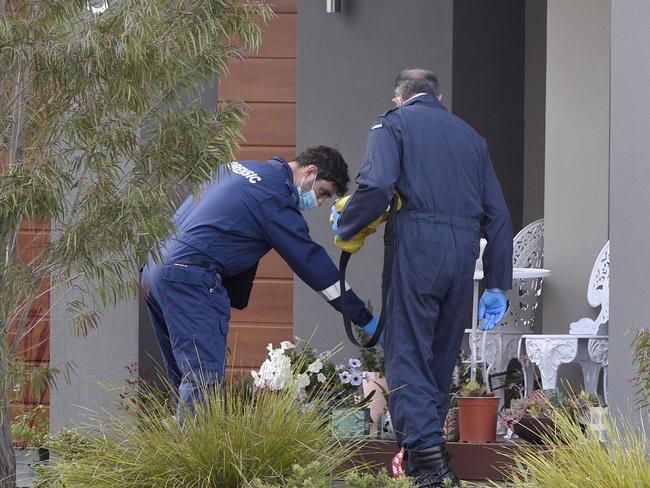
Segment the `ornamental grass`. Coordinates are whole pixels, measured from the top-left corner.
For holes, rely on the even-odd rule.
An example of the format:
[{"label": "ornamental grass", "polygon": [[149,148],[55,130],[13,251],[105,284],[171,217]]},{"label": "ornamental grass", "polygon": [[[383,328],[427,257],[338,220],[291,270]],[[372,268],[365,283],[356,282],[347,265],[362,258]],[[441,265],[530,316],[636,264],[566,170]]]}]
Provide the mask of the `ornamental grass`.
[{"label": "ornamental grass", "polygon": [[570,411],[554,408],[550,415],[556,427],[541,434],[546,448],[540,449],[534,446],[525,446],[513,456],[517,468],[508,474],[508,482],[519,488],[629,488],[650,487],[650,463],[642,413],[636,414],[637,425],[633,425],[629,420],[620,420],[615,424],[609,415],[605,417],[604,431],[594,431],[592,427],[580,423]]},{"label": "ornamental grass", "polygon": [[54,456],[50,467],[41,469],[35,486],[39,488],[157,488],[242,487],[271,485],[287,486],[300,467],[309,467],[310,478],[324,480],[340,479],[349,473],[342,466],[349,466],[365,439],[342,441],[333,437],[327,407],[316,398],[306,407],[290,389],[272,392],[232,383],[208,396],[203,406],[197,407],[195,419],[178,423],[172,415],[173,406],[154,392],[141,392],[137,399],[131,401],[124,415],[117,415],[90,428],[64,432],[50,439],[48,446]]}]

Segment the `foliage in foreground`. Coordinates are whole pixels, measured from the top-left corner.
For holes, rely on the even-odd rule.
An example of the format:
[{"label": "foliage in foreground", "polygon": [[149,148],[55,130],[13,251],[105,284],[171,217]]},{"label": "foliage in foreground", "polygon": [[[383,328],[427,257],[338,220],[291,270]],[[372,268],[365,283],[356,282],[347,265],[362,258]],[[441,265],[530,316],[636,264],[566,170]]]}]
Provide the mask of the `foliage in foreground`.
[{"label": "foliage in foreground", "polygon": [[[156,248],[173,229],[170,217],[182,187],[184,191],[197,189],[224,162],[232,161],[242,138],[240,127],[245,117],[241,106],[232,103],[206,108],[197,103],[205,82],[227,71],[228,61],[260,46],[261,24],[273,15],[268,5],[238,0],[126,0],[103,2],[80,0],[0,0],[0,246],[2,253],[0,260],[0,487],[14,487],[14,466],[10,422],[15,385],[20,385],[20,400],[28,388],[12,364],[18,352],[31,347],[30,334],[42,325],[50,304],[67,309],[74,332],[84,333],[98,325],[101,313],[121,300],[135,297],[138,290],[137,272],[150,249]],[[43,386],[52,386],[55,371],[43,377]],[[24,375],[29,381],[39,376],[42,369]],[[55,293],[51,302],[46,299],[52,289]]]},{"label": "foliage in foreground", "polygon": [[636,336],[633,345],[633,360],[637,367],[637,372],[635,377],[635,381],[637,389],[637,405],[641,408],[646,408],[650,407],[650,331],[646,329],[641,329]]},{"label": "foliage in foreground", "polygon": [[172,417],[169,404],[161,401],[159,395],[145,394],[126,414],[82,431],[68,431],[50,440],[49,446],[56,461],[42,473],[37,484],[40,488],[86,488],[91,485],[95,488],[194,487],[289,486],[293,476],[294,483],[301,467],[309,467],[309,477],[314,483],[331,478],[333,473],[345,471],[342,466],[349,463],[362,444],[363,440],[342,442],[332,436],[328,413],[317,400],[307,406],[298,401],[291,390],[273,392],[230,385],[208,397],[205,408],[198,407],[196,421],[188,421],[181,425]]},{"label": "foliage in foreground", "polygon": [[539,488],[543,487],[564,488],[586,487],[593,488],[637,488],[643,486],[650,486],[650,463],[647,450],[647,441],[641,420],[636,427],[623,419],[620,425],[615,425],[609,417],[605,420],[607,442],[600,442],[596,432],[577,423],[570,411],[555,408],[550,415],[555,424],[555,430],[543,434],[544,444],[551,447],[543,451],[532,447],[525,447],[513,456],[517,467],[509,476],[509,482],[520,488]]},{"label": "foliage in foreground", "polygon": [[393,479],[384,470],[376,476],[368,472],[351,471],[341,480],[334,480],[330,478],[324,478],[318,474],[318,463],[312,463],[306,467],[294,466],[292,475],[283,484],[267,483],[257,479],[251,483],[250,488],[328,488],[332,487],[347,488],[407,488],[414,486],[408,478]]}]

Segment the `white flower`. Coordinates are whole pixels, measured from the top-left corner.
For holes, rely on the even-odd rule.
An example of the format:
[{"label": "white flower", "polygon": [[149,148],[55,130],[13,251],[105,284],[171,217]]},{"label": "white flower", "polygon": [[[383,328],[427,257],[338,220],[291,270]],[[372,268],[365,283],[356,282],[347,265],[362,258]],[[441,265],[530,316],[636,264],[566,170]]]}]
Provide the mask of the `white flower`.
[{"label": "white flower", "polygon": [[297,388],[303,389],[310,385],[310,379],[308,375],[309,374],[303,373],[296,376],[296,384]]},{"label": "white flower", "polygon": [[312,363],[308,366],[308,372],[313,373],[320,373],[323,367],[323,363],[319,358]]},{"label": "white flower", "polygon": [[296,346],[289,341],[282,341],[280,345],[282,350],[294,349],[295,347]]},{"label": "white flower", "polygon": [[271,343],[267,347],[269,359],[265,360],[258,371],[252,371],[251,376],[253,377],[255,386],[259,388],[269,388],[272,390],[281,390],[293,380],[293,374],[291,370],[291,362],[290,358],[284,355],[284,349],[274,349]]},{"label": "white flower", "polygon": [[319,373],[317,376],[317,381],[321,383],[325,383],[327,378],[326,377],[323,373]]}]

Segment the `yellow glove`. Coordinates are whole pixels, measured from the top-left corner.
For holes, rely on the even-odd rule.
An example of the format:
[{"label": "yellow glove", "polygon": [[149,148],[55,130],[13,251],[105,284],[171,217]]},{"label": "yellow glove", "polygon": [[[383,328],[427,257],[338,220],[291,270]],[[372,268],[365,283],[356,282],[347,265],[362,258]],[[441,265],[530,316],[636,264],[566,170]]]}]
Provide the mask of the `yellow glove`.
[{"label": "yellow glove", "polygon": [[[342,239],[337,235],[335,237],[335,244],[343,251],[349,252],[351,254],[357,253],[364,243],[366,237],[376,232],[377,228],[385,221],[387,220],[390,214],[390,204],[382,215],[381,215],[362,230],[351,239],[346,241]],[[334,209],[340,214],[343,210],[352,196],[348,195],[337,200],[334,204]],[[395,193],[397,197],[397,211],[401,208],[402,203],[400,197]],[[334,225],[334,217],[333,212],[330,215],[330,223]]]}]

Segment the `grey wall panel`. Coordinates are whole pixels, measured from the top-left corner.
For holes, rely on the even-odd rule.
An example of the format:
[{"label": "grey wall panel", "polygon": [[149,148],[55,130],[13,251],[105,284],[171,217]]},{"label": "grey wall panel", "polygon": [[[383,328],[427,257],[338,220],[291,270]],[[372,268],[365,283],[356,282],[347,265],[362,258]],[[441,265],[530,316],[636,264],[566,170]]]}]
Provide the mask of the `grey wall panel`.
[{"label": "grey wall panel", "polygon": [[637,329],[649,325],[650,307],[648,280],[650,261],[650,167],[650,139],[647,134],[650,123],[650,32],[650,3],[642,0],[612,0],[611,21],[611,150],[610,223],[611,252],[609,369],[610,373],[609,399],[614,409],[626,410],[634,400],[630,381],[636,369],[630,363],[630,343]]},{"label": "grey wall panel", "polygon": [[609,92],[610,0],[549,0],[547,16],[546,134],[544,215],[545,219],[545,266],[551,269],[552,275],[544,284],[543,328],[545,333],[567,333],[570,322],[584,316],[596,316],[586,301],[586,289],[593,263],[608,236],[609,148]]},{"label": "grey wall panel", "polygon": [[69,384],[60,379],[57,389],[51,393],[51,407],[50,428],[53,433],[65,426],[70,427],[88,421],[88,417],[100,417],[117,413],[117,402],[119,398],[114,388],[128,386],[126,381],[130,377],[126,367],[138,361],[138,301],[129,301],[103,313],[100,325],[97,330],[93,330],[85,337],[80,337],[73,334],[70,328],[69,315],[65,311],[64,303],[74,298],[74,293],[58,287],[52,290],[52,301],[53,305],[51,313],[51,366],[59,367],[66,362],[74,362],[76,369]]},{"label": "grey wall panel", "polygon": [[[301,0],[299,4],[297,86],[297,150],[313,144],[331,145],[341,150],[349,165],[352,178],[358,173],[369,130],[375,117],[391,107],[392,83],[400,70],[409,67],[426,67],[437,73],[445,96],[444,102],[449,108],[452,97],[452,0],[347,0],[342,3],[342,12],[337,14],[325,14],[325,1]],[[294,281],[294,332],[298,337],[309,338],[318,325],[314,342],[319,348],[346,342],[340,315],[329,307],[320,297],[299,280]],[[381,235],[376,235],[350,263],[348,280],[361,297],[371,300],[376,307],[380,306],[380,276],[382,261]],[[327,219],[330,210],[328,206],[305,213],[314,239],[324,245],[332,257],[338,262],[338,255]]]},{"label": "grey wall panel", "polygon": [[500,181],[511,215],[515,232],[522,228],[524,157],[524,80],[525,30],[524,3],[520,0],[494,0],[487,2],[480,0],[457,0],[454,4],[453,60],[454,113],[474,127],[487,141],[495,170]]}]

